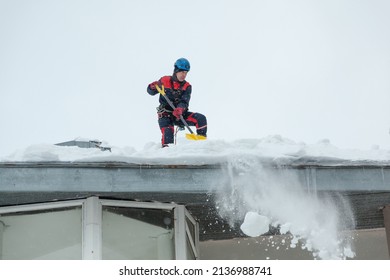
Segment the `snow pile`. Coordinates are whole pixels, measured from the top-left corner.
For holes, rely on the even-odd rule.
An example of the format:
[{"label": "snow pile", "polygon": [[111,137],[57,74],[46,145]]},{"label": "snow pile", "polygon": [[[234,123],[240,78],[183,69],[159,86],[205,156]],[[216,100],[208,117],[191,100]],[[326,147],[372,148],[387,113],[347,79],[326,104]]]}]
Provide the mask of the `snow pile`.
[{"label": "snow pile", "polygon": [[354,228],[352,212],[348,204],[339,197],[332,199],[328,197],[324,198],[319,197],[315,194],[310,194],[304,191],[298,181],[297,175],[287,170],[283,177],[268,168],[262,168],[261,164],[257,159],[240,158],[230,162],[226,170],[226,176],[223,184],[224,190],[217,201],[220,215],[232,225],[242,222],[241,229],[248,236],[255,237],[267,233],[271,227],[278,228],[281,234],[289,233],[292,237],[290,244],[291,249],[299,246],[303,249],[312,252],[314,258],[325,259],[344,259],[354,257],[350,237],[344,237],[339,234],[349,228]]},{"label": "snow pile", "polygon": [[384,150],[377,148],[369,150],[352,150],[340,149],[334,146],[327,140],[323,140],[315,144],[298,143],[278,135],[274,135],[259,139],[243,139],[230,142],[219,140],[195,141],[188,141],[182,138],[178,139],[178,145],[173,145],[169,148],[161,149],[160,144],[151,142],[146,144],[142,150],[137,150],[132,147],[111,147],[112,151],[104,151],[92,148],[88,149],[75,147],[58,146],[50,144],[37,144],[15,152],[6,157],[0,158],[0,161],[16,162],[22,161],[115,161],[132,163],[163,164],[211,164],[229,161],[231,158],[244,157],[256,157],[264,159],[291,161],[301,158],[328,158],[352,161],[390,161],[390,151]]}]

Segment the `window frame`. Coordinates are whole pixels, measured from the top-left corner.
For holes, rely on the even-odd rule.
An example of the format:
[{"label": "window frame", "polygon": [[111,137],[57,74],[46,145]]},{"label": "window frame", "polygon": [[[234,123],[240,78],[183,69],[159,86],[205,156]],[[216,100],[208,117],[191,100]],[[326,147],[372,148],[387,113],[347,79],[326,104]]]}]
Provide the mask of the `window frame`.
[{"label": "window frame", "polygon": [[[199,225],[189,212],[184,205],[180,205],[173,203],[150,202],[130,201],[105,199],[94,196],[86,198],[66,201],[49,202],[21,205],[0,207],[0,214],[9,214],[22,212],[47,210],[81,206],[82,215],[82,259],[87,260],[98,260],[102,259],[102,216],[103,206],[109,206],[131,208],[155,209],[160,210],[169,210],[173,211],[174,221],[175,249],[175,259],[187,259],[187,250],[191,250],[196,260],[199,259]],[[187,223],[187,219],[194,225],[195,231],[195,236],[192,235]]]}]

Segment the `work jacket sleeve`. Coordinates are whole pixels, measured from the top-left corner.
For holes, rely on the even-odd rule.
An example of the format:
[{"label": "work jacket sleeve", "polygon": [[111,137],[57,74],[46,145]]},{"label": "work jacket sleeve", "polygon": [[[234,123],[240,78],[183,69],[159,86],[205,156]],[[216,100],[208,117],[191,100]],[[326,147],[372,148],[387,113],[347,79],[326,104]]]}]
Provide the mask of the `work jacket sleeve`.
[{"label": "work jacket sleeve", "polygon": [[152,95],[153,96],[157,94],[158,94],[158,92],[156,88],[156,85],[159,85],[159,81],[155,81],[151,83],[147,86],[147,90],[148,94]]}]

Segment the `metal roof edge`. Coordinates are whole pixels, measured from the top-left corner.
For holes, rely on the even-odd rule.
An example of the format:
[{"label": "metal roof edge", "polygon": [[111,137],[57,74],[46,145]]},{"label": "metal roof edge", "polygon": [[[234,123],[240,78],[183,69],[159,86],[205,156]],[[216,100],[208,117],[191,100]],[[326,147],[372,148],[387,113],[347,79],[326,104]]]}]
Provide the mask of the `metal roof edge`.
[{"label": "metal roof edge", "polygon": [[[219,169],[229,165],[229,161],[223,162],[198,164],[152,163],[141,163],[117,161],[9,161],[5,162],[0,162],[0,168],[19,168],[23,167],[32,168],[48,168],[52,167],[61,168],[70,168],[74,167],[81,168],[110,168],[161,169]],[[326,158],[320,160],[311,158],[284,159],[266,159],[259,160],[259,163],[267,167],[282,168],[297,168],[297,169],[313,167],[314,168],[390,168],[390,161],[381,161],[359,160],[354,161]]]}]

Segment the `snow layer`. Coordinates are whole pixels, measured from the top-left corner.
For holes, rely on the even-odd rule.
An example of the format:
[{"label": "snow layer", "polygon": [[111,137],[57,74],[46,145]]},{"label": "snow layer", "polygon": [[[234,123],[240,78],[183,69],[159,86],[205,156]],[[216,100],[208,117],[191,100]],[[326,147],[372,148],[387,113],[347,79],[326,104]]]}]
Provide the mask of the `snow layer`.
[{"label": "snow layer", "polygon": [[[374,147],[370,150],[340,149],[331,144],[329,140],[326,139],[314,144],[306,144],[302,142],[296,142],[278,135],[274,135],[259,139],[243,139],[230,142],[219,140],[195,141],[188,141],[183,138],[178,138],[178,144],[162,149],[159,143],[155,143],[151,142],[146,144],[143,149],[137,150],[131,146],[127,147],[111,147],[112,151],[102,151],[99,149],[89,149],[83,148],[58,146],[51,144],[36,144],[14,152],[7,156],[0,158],[1,162],[36,161],[64,161],[68,162],[77,161],[115,161],[133,163],[164,164],[211,164],[229,161],[231,158],[248,156],[274,160],[293,161],[302,158],[334,159],[350,161],[364,161],[385,162],[390,161],[390,151]],[[103,142],[102,146],[108,146]]]}]

